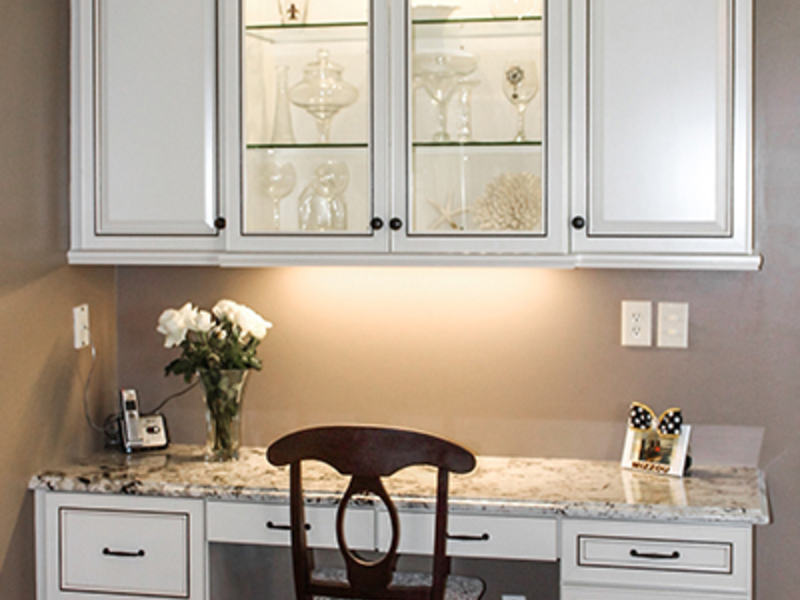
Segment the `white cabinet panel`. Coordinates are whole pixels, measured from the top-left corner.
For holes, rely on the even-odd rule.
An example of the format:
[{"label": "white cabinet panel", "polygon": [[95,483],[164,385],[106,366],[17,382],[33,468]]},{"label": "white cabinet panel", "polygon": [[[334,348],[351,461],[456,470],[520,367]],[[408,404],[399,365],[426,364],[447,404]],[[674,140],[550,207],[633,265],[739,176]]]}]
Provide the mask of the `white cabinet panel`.
[{"label": "white cabinet panel", "polygon": [[560,600],[641,600],[645,598],[649,600],[748,600],[749,595],[707,594],[682,591],[677,593],[673,591],[660,591],[652,588],[640,589],[627,589],[623,588],[617,589],[574,586],[562,586]]},{"label": "white cabinet panel", "polygon": [[575,45],[573,69],[575,130],[573,156],[575,160],[573,214],[586,218],[586,227],[573,230],[574,251],[717,252],[750,252],[752,245],[750,227],[750,61],[749,0],[671,0],[667,2],[643,2],[639,0],[577,0],[573,26]]},{"label": "white cabinet panel", "polygon": [[752,532],[750,527],[718,525],[621,522],[567,519],[562,522],[562,579],[565,583],[592,586],[636,586],[652,589],[665,589],[694,590],[733,594],[749,594],[751,587]]},{"label": "white cabinet panel", "polygon": [[173,263],[208,263],[213,258],[198,253],[222,248],[217,228],[219,185],[217,151],[218,104],[217,99],[217,0],[72,0],[71,121],[71,262],[109,262],[112,251],[132,251],[127,262],[135,262],[136,252],[146,263],[160,252]]},{"label": "white cabinet panel", "polygon": [[205,578],[206,550],[204,515],[204,501],[199,499],[145,497],[95,493],[46,492],[36,491],[37,572],[37,598],[44,600],[74,599],[111,600],[115,598],[182,598],[188,600],[202,600],[206,599]]},{"label": "white cabinet panel", "polygon": [[216,19],[214,0],[101,0],[95,3],[97,47],[96,66],[98,234],[193,234],[214,235],[216,211],[216,163],[215,159],[216,97],[215,49]]},{"label": "white cabinet panel", "polygon": [[187,514],[112,510],[101,511],[78,508],[64,508],[59,511],[61,539],[61,563],[60,584],[63,591],[116,593],[129,595],[138,594],[185,598],[189,597],[189,535]]}]

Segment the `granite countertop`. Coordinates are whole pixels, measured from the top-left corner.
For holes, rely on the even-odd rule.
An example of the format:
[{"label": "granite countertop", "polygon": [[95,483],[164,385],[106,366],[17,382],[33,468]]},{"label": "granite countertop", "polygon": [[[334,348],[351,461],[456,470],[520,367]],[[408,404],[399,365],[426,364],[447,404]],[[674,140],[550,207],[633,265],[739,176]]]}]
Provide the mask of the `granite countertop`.
[{"label": "granite countertop", "polygon": [[[451,475],[450,508],[452,513],[480,513],[510,515],[558,515],[663,521],[714,522],[765,524],[770,521],[764,475],[756,469],[741,467],[694,467],[689,476],[682,479],[622,470],[617,462],[480,456],[475,470],[468,475]],[[31,478],[28,488],[38,490],[220,499],[283,503],[288,502],[288,467],[273,467],[266,461],[264,448],[243,448],[240,460],[229,463],[205,463],[199,446],[175,445],[164,451],[127,455],[110,451],[57,469],[47,470]],[[435,486],[434,469],[419,467],[404,470],[387,480],[385,485],[400,509],[431,509]],[[335,504],[345,485],[344,479],[326,465],[311,463],[303,469],[308,502],[314,504]]]}]

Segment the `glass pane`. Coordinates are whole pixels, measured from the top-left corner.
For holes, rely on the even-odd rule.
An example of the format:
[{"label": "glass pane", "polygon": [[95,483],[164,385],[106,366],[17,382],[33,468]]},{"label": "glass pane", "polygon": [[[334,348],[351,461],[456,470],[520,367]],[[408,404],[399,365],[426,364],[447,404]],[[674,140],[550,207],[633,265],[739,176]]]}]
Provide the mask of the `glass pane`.
[{"label": "glass pane", "polygon": [[464,0],[459,6],[428,5],[411,8],[413,53],[410,58],[411,130],[411,234],[438,235],[545,235],[544,159],[545,73],[544,17],[541,3],[534,0]]},{"label": "glass pane", "polygon": [[368,234],[373,209],[370,194],[370,118],[371,96],[369,43],[369,0],[350,0],[335,3],[310,0],[246,0],[243,57],[244,113],[243,122],[245,142],[243,216],[243,234],[323,235]]}]

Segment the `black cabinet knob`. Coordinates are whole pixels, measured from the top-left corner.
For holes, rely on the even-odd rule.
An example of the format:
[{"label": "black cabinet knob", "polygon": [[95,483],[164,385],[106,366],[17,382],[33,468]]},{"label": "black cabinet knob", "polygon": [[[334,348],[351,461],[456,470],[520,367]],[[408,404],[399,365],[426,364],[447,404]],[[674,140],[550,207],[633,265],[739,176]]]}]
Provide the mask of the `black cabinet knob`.
[{"label": "black cabinet knob", "polygon": [[391,229],[396,231],[402,228],[403,224],[402,220],[396,217],[395,217],[390,220],[389,225]]},{"label": "black cabinet knob", "polygon": [[220,216],[215,219],[214,224],[216,228],[221,230],[226,228],[227,222],[225,218],[221,216]]},{"label": "black cabinet knob", "polygon": [[380,230],[384,225],[384,221],[379,217],[375,217],[370,221],[370,225],[373,230]]},{"label": "black cabinet knob", "polygon": [[576,229],[582,229],[586,226],[586,222],[584,218],[580,216],[577,216],[573,218],[571,222],[572,226]]}]

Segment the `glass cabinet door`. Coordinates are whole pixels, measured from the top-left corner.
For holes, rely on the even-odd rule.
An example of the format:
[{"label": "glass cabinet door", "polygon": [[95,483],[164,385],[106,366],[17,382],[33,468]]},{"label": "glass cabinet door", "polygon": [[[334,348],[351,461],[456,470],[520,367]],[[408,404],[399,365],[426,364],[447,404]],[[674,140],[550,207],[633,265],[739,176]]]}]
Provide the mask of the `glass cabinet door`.
[{"label": "glass cabinet door", "polygon": [[374,134],[375,120],[383,118],[383,111],[376,102],[376,86],[386,86],[374,77],[376,58],[386,54],[372,51],[375,11],[370,0],[325,1],[321,0],[242,0],[241,61],[241,84],[242,174],[237,243],[240,247],[263,250],[336,251],[381,249],[387,243],[377,221],[374,190],[381,182],[382,153],[375,154]]},{"label": "glass cabinet door", "polygon": [[408,251],[509,252],[528,253],[563,250],[564,240],[562,173],[564,142],[564,50],[554,42],[553,28],[566,26],[566,2],[551,0],[460,0],[451,4],[416,2],[405,2],[403,18],[407,24],[404,64],[397,64],[396,87],[403,86],[404,122],[398,121],[398,138],[403,139],[402,158],[404,197],[395,203],[394,213],[403,223],[392,239],[394,248]]}]

